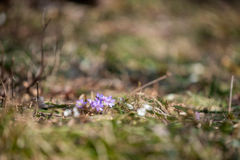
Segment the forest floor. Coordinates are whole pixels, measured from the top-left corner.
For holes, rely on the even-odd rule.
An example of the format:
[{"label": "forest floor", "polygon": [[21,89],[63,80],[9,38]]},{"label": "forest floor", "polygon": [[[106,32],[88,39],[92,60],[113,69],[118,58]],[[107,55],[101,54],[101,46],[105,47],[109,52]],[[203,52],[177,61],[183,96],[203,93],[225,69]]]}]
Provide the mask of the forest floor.
[{"label": "forest floor", "polygon": [[239,12],[240,3],[224,1],[188,1],[182,0],[171,2],[155,0],[138,0],[120,1],[102,0],[100,5],[94,8],[67,2],[49,1],[45,3],[32,3],[28,0],[12,0],[11,5],[0,12],[1,85],[0,128],[0,160],[13,159],[147,159],[239,159],[240,149],[239,119],[240,109],[240,83],[239,79],[240,73],[240,27]]}]

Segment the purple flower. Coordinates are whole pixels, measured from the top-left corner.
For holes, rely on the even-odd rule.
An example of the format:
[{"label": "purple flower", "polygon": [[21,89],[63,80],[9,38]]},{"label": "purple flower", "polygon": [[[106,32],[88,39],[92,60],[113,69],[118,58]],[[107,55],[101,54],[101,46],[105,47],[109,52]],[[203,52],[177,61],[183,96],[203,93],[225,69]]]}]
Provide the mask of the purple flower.
[{"label": "purple flower", "polygon": [[196,117],[195,118],[196,120],[200,120],[200,116],[199,118],[200,115],[201,114],[196,111],[195,113]]},{"label": "purple flower", "polygon": [[75,101],[77,102],[75,106],[81,108],[83,108],[84,104],[85,106],[87,102],[84,102],[83,99]]},{"label": "purple flower", "polygon": [[97,93],[96,96],[95,101],[91,100],[92,99],[87,99],[90,104],[92,108],[96,108],[97,112],[102,111],[103,111],[104,105],[106,105],[112,107],[115,105],[115,99],[112,99],[112,96],[106,97],[102,95],[104,94],[101,94]]},{"label": "purple flower", "polygon": [[101,100],[103,100],[105,97],[104,98],[103,94],[101,94],[97,93],[96,95],[96,99]]},{"label": "purple flower", "polygon": [[95,107],[94,104],[95,101],[90,100],[92,99],[87,99],[93,109]]},{"label": "purple flower", "polygon": [[113,107],[115,104],[114,105],[115,99],[112,99],[112,96],[108,96],[110,97],[104,97],[104,99],[103,99],[105,103],[105,105],[108,105],[109,107]]},{"label": "purple flower", "polygon": [[104,106],[102,102],[103,101],[98,100],[100,101],[94,101],[93,104],[97,111],[98,112],[100,111],[98,110],[102,111],[104,107]]},{"label": "purple flower", "polygon": [[102,111],[104,107],[102,101],[97,99],[96,101],[92,101],[91,99],[88,99],[88,101],[90,104],[92,108],[96,108],[97,112],[100,110],[101,111]]}]

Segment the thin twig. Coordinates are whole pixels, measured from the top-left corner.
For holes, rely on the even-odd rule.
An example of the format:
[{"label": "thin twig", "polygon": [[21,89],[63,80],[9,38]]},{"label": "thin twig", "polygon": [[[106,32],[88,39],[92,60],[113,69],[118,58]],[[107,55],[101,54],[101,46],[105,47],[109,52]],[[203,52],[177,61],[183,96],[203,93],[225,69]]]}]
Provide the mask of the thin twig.
[{"label": "thin twig", "polygon": [[37,101],[38,103],[39,93],[39,82],[38,81],[36,82],[37,86]]},{"label": "thin twig", "polygon": [[13,77],[14,73],[14,56],[11,60],[11,66],[10,77]]},{"label": "thin twig", "polygon": [[171,76],[171,73],[169,72],[167,72],[167,74],[152,81],[142,86],[137,88],[130,93],[130,95],[131,95],[143,89],[144,88],[149,86],[162,80],[167,78],[167,77]]},{"label": "thin twig", "polygon": [[59,66],[60,55],[60,51],[58,51],[58,45],[56,41],[55,46],[54,48],[53,46],[54,55],[55,53],[54,63],[52,67],[49,72],[45,74],[46,75],[42,77],[42,79],[46,79],[48,76],[52,76],[52,75],[56,74],[58,66]]},{"label": "thin twig", "polygon": [[37,86],[37,97],[36,101],[37,99],[37,104],[35,108],[33,114],[35,118],[38,112],[39,107],[38,102],[39,102],[39,98],[38,85],[38,81],[36,82]]},{"label": "thin twig", "polygon": [[14,72],[14,68],[13,70],[14,62],[14,58],[12,58],[11,63],[11,75],[12,81],[11,79],[12,85],[12,100],[14,96],[14,76],[13,78]]},{"label": "thin twig", "polygon": [[44,55],[43,42],[45,34],[46,29],[51,20],[51,18],[47,20],[49,21],[45,22],[45,12],[43,12],[43,17],[42,21],[43,31],[42,33],[40,45],[41,45],[41,64],[40,68],[34,78],[29,84],[27,87],[27,89],[28,89],[34,85],[37,81],[41,79],[41,76],[44,70]]},{"label": "thin twig", "polygon": [[20,86],[17,90],[16,88],[16,92],[18,92],[22,90],[25,90],[25,88],[28,92],[30,88],[38,81],[42,79],[43,79],[42,74],[44,70],[45,65],[44,64],[44,56],[43,41],[46,29],[51,20],[51,17],[45,24],[45,21],[42,22],[44,22],[43,25],[43,30],[41,38],[40,47],[41,45],[41,58],[40,67],[35,76],[29,83],[28,81],[28,84],[24,86],[25,85]]},{"label": "thin twig", "polygon": [[1,78],[3,81],[4,75],[4,49],[1,41],[0,40],[1,54]]},{"label": "thin twig", "polygon": [[5,97],[3,101],[2,102],[2,107],[3,105],[6,110],[5,104],[6,106],[7,94],[6,88],[2,80],[1,81],[1,82],[3,86],[5,96],[3,97]]},{"label": "thin twig", "polygon": [[6,88],[3,82],[4,81],[1,81],[2,85],[3,85],[5,97],[7,96],[7,93]]},{"label": "thin twig", "polygon": [[209,103],[208,114],[212,119],[212,113],[210,116],[211,106],[212,106],[211,103],[211,96],[209,96]]},{"label": "thin twig", "polygon": [[7,91],[9,98],[11,94],[11,80],[9,79],[7,83]]},{"label": "thin twig", "polygon": [[37,81],[41,79],[41,76],[43,72],[45,66],[44,65],[44,53],[43,46],[43,42],[45,31],[47,26],[51,20],[50,18],[45,25],[44,23],[43,30],[43,31],[41,39],[41,64],[40,68],[37,73],[33,80],[31,81],[27,87],[27,89],[28,89],[34,85]]},{"label": "thin twig", "polygon": [[232,75],[230,88],[230,92],[229,103],[229,108],[228,113],[230,114],[231,113],[231,109],[232,97],[233,83],[234,79],[234,75]]},{"label": "thin twig", "polygon": [[54,74],[56,74],[58,66],[59,66],[60,55],[60,51],[58,49],[58,44],[56,40],[54,50],[55,56],[54,63],[50,73],[50,77],[51,76]]},{"label": "thin twig", "polygon": [[33,51],[32,53],[31,51],[30,56],[31,61],[29,63],[27,75],[27,81],[29,81],[33,78],[32,74],[33,66],[33,59],[32,61],[33,57]]}]

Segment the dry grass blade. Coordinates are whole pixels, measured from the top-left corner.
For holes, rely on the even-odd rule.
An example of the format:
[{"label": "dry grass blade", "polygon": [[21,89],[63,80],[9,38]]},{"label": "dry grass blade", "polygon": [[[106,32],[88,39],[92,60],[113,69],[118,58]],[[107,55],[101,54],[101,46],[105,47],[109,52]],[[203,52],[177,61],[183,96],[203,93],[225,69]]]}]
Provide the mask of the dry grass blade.
[{"label": "dry grass blade", "polygon": [[160,107],[161,108],[157,108],[161,111],[162,114],[170,116],[169,115],[169,114],[166,108],[161,102],[156,99],[153,100],[158,103]]},{"label": "dry grass blade", "polygon": [[130,93],[130,95],[131,95],[143,89],[144,88],[148,87],[149,86],[162,80],[167,78],[167,77],[171,76],[171,73],[169,72],[167,72],[167,74],[152,81],[146,84],[141,87],[137,88]]},{"label": "dry grass blade", "polygon": [[230,88],[230,92],[229,103],[229,108],[228,112],[230,115],[231,111],[231,107],[232,99],[232,94],[233,86],[234,76],[232,75]]}]

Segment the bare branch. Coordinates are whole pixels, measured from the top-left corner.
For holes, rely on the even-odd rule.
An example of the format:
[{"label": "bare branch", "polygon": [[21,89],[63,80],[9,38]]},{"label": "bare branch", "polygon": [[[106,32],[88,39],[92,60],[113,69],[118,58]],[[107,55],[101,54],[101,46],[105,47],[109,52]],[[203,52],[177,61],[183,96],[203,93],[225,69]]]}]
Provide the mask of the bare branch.
[{"label": "bare branch", "polygon": [[50,18],[43,26],[43,31],[41,39],[41,63],[40,63],[41,65],[38,71],[33,80],[29,82],[28,86],[26,88],[28,89],[33,86],[36,82],[40,80],[43,72],[44,70],[44,66],[45,68],[44,63],[44,55],[43,42],[46,29],[51,20]]},{"label": "bare branch", "polygon": [[44,70],[45,66],[44,61],[44,55],[43,42],[45,34],[46,29],[51,20],[51,18],[45,23],[43,19],[43,30],[42,32],[40,45],[41,47],[41,58],[40,67],[37,72],[34,78],[24,85],[21,86],[16,89],[16,92],[22,91],[23,90],[27,90],[28,92],[30,88],[35,84],[36,84],[36,82],[42,79],[43,79],[42,74]]}]

